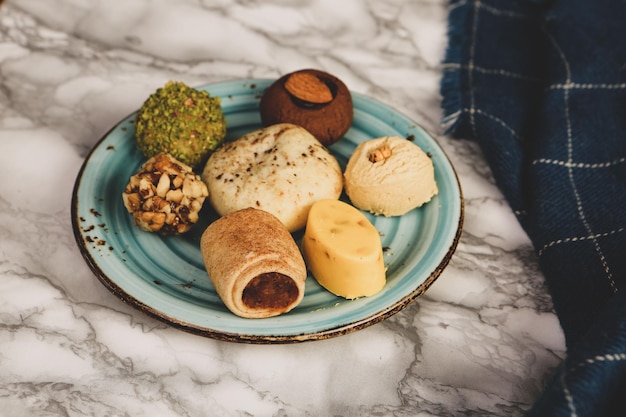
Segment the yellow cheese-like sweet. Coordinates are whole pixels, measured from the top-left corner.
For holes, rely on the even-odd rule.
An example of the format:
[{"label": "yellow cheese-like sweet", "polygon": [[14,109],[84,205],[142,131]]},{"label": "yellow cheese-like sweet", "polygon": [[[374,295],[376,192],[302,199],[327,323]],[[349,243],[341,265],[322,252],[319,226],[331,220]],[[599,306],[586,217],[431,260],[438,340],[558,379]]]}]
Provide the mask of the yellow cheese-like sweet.
[{"label": "yellow cheese-like sweet", "polygon": [[302,242],[302,249],[307,266],[319,284],[334,294],[349,299],[374,295],[384,287],[386,280],[386,274],[380,237],[379,233],[365,215],[351,205],[338,200],[320,200],[313,204],[308,216],[305,233]]}]

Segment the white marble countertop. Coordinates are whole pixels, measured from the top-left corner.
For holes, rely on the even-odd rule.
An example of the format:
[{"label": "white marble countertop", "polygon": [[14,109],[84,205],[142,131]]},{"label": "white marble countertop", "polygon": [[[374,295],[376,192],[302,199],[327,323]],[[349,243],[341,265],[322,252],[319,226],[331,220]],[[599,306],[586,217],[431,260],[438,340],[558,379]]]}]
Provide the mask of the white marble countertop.
[{"label": "white marble countertop", "polygon": [[[447,9],[446,0],[320,1],[134,0],[12,0],[0,7],[0,272],[0,416],[452,416],[465,415],[521,416],[536,399],[554,368],[564,357],[564,341],[530,243],[492,180],[488,167],[475,143],[448,138],[440,125],[440,63],[445,49]],[[223,342],[186,333],[149,317],[120,301],[99,282],[85,263],[74,240],[70,217],[70,200],[75,179],[86,154],[114,124],[138,108],[149,94],[172,78],[194,85],[241,78],[272,78],[308,66],[334,73],[352,89],[391,105],[433,133],[457,168],[465,198],[465,226],[458,248],[447,269],[424,295],[391,318],[362,330],[329,340],[283,345],[254,345]]]}]

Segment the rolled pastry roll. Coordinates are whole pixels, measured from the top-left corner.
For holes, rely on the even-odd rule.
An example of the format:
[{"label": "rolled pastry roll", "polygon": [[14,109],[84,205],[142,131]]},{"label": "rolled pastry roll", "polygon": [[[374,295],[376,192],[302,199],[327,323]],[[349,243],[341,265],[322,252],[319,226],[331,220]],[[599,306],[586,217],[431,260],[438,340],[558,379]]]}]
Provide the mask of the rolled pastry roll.
[{"label": "rolled pastry roll", "polygon": [[229,214],[220,218],[207,227],[201,238],[201,251],[208,274],[219,296],[230,311],[239,316],[246,318],[260,318],[276,316],[288,312],[300,303],[304,295],[307,273],[305,263],[297,245],[289,231],[277,217],[260,209],[246,208]]}]

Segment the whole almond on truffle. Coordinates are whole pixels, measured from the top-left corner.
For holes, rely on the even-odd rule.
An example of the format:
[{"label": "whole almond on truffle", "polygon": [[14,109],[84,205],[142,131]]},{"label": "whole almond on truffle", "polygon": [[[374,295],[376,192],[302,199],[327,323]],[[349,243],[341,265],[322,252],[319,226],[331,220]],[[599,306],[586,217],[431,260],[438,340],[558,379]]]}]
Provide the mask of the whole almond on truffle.
[{"label": "whole almond on truffle", "polygon": [[[351,94],[346,85],[337,77],[329,73],[315,69],[308,68],[285,74],[268,86],[264,91],[259,102],[259,109],[262,125],[266,127],[281,123],[291,123],[303,127],[311,133],[324,145],[328,146],[340,140],[351,127],[354,114],[353,104]],[[287,90],[286,83],[295,74],[305,74],[312,78],[314,83],[322,82],[331,92],[322,100],[333,98],[328,102],[319,104],[303,101]],[[297,75],[289,83],[293,91],[293,82],[297,90],[296,94],[303,95],[300,83],[296,83],[299,76]],[[321,86],[322,91],[327,89]]]},{"label": "whole almond on truffle", "polygon": [[295,72],[289,76],[285,83],[285,89],[296,98],[309,103],[320,104],[329,103],[333,98],[330,88],[321,80],[313,74],[299,72]]}]

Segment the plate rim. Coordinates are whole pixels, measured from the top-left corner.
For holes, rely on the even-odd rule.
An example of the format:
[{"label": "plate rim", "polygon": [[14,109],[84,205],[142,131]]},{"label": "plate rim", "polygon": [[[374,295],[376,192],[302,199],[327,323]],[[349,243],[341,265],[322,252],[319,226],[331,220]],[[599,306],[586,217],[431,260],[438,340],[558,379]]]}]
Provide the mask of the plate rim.
[{"label": "plate rim", "polygon": [[[395,302],[370,315],[348,323],[344,323],[321,330],[296,334],[275,335],[261,334],[241,334],[190,323],[156,309],[129,294],[105,273],[98,265],[87,245],[81,231],[79,215],[79,199],[78,194],[83,176],[94,154],[113,131],[132,117],[138,110],[133,111],[121,119],[102,135],[89,151],[80,167],[73,186],[70,211],[73,234],[81,255],[89,268],[102,284],[115,296],[126,304],[168,325],[193,334],[221,341],[258,344],[285,344],[328,339],[355,332],[380,322],[392,316],[412,303],[430,287],[448,265],[458,245],[463,229],[465,213],[465,204],[463,192],[458,174],[448,155],[434,136],[425,128],[394,108],[375,98],[359,93],[350,91],[351,95],[367,100],[396,113],[424,132],[447,160],[457,186],[459,197],[459,214],[455,233],[446,252],[429,276],[414,289]],[[249,85],[256,89],[256,84],[271,83],[276,79],[262,78],[247,78],[219,81],[194,87],[205,89],[231,83],[242,85]],[[259,95],[264,90],[258,90]]]}]

